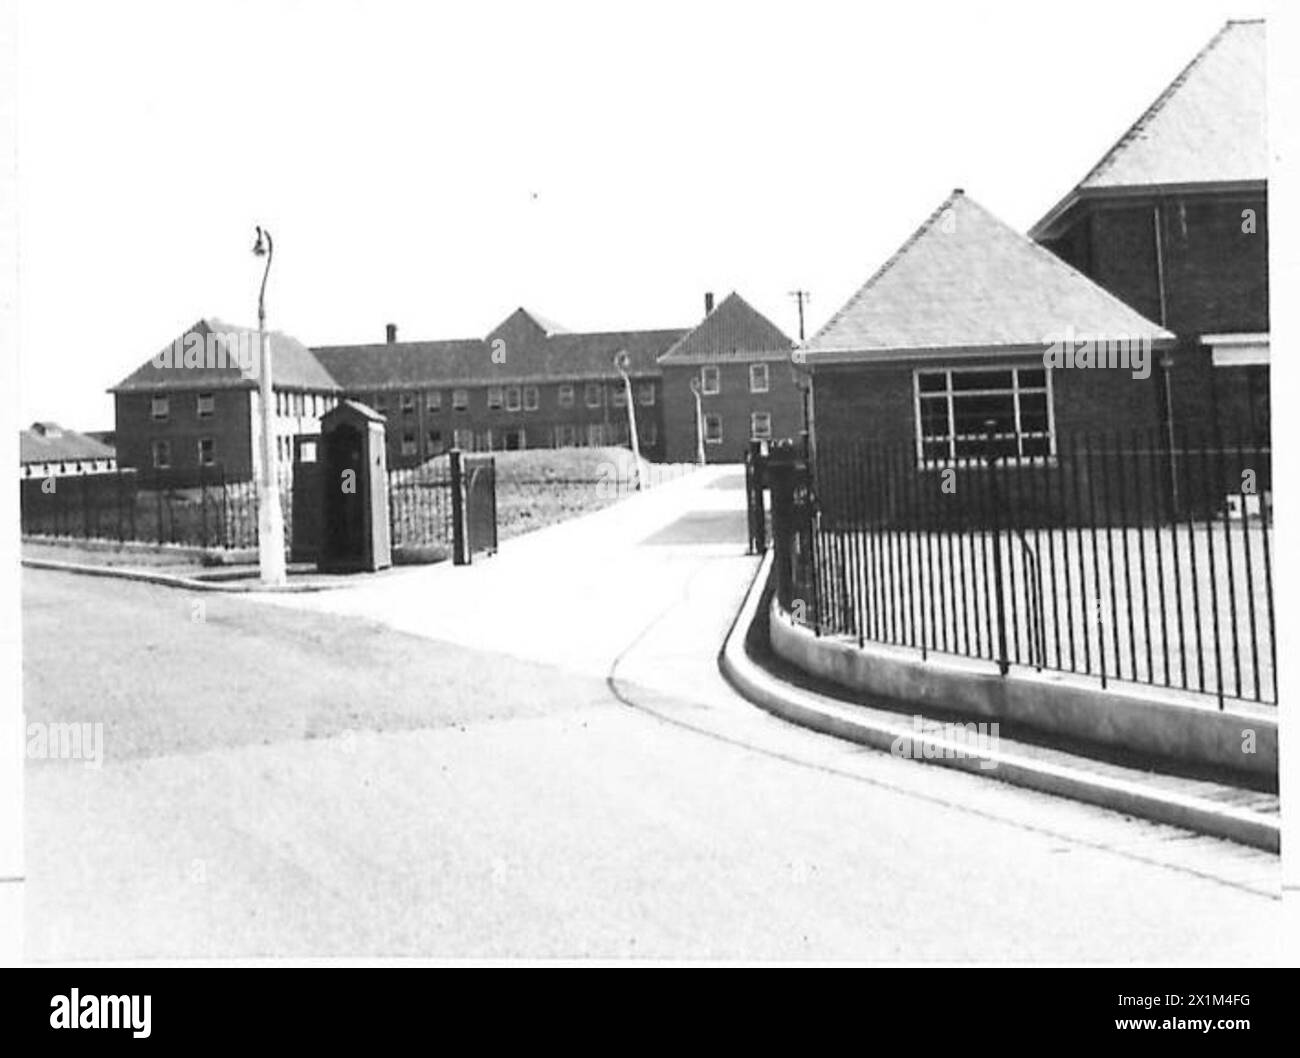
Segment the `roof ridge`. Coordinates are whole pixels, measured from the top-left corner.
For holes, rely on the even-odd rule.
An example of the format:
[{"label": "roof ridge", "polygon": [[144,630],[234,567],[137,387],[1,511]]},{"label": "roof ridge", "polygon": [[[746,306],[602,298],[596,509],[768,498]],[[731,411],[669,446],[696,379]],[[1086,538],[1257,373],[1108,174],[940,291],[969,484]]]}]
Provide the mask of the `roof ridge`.
[{"label": "roof ridge", "polygon": [[1201,65],[1209,54],[1216,48],[1234,24],[1246,24],[1256,20],[1227,20],[1211,38],[1196,54],[1110,148],[1104,152],[1101,158],[1073,187],[1077,190],[1101,174],[1114,163],[1120,151],[1135,139],[1166,106],[1173,97],[1186,84],[1191,73]]},{"label": "roof ridge", "polygon": [[966,195],[963,188],[955,188],[940,206],[935,209],[867,280],[831,318],[809,338],[805,345],[812,345],[827,331],[844,317],[933,225],[959,197],[978,206]]}]

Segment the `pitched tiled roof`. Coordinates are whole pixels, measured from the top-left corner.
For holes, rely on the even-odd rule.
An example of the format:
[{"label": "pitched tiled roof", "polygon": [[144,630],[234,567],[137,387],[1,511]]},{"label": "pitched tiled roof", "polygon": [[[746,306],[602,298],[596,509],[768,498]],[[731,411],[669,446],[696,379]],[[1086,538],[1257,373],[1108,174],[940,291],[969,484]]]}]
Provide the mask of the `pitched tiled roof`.
[{"label": "pitched tiled roof", "polygon": [[1038,346],[1069,329],[1081,337],[1112,338],[1148,335],[1154,340],[1173,337],[1052,254],[993,215],[957,189],[802,349],[810,363],[850,353],[853,359],[887,358],[927,352]]},{"label": "pitched tiled roof", "polygon": [[625,350],[630,357],[629,374],[650,375],[658,373],[657,358],[685,333],[682,329],[585,333],[544,332],[529,313],[522,320],[516,312],[485,339],[320,347],[313,352],[345,390],[356,391],[429,386],[494,384],[508,382],[615,378],[614,355]]},{"label": "pitched tiled roof", "polygon": [[733,292],[709,313],[702,322],[673,345],[660,359],[660,364],[713,362],[727,360],[774,360],[789,359],[793,343],[778,327]]},{"label": "pitched tiled roof", "polygon": [[[228,324],[213,317],[199,321],[166,348],[112,388],[109,392],[129,392],[203,388],[250,388],[256,385],[256,369],[258,349],[256,329]],[[338,386],[309,350],[294,338],[273,330],[270,334],[275,388],[335,391]],[[203,366],[184,366],[186,346],[192,342]],[[241,362],[251,364],[248,370],[241,368]],[[161,356],[164,367],[155,362]],[[214,357],[209,365],[209,349]]]},{"label": "pitched tiled roof", "polygon": [[116,453],[114,448],[84,434],[63,428],[53,422],[37,422],[28,429],[20,431],[20,462],[24,464],[113,458]]},{"label": "pitched tiled roof", "polygon": [[1264,182],[1267,178],[1266,26],[1264,20],[1228,21],[1065,199],[1031,230],[1036,237],[1079,196],[1121,188]]}]

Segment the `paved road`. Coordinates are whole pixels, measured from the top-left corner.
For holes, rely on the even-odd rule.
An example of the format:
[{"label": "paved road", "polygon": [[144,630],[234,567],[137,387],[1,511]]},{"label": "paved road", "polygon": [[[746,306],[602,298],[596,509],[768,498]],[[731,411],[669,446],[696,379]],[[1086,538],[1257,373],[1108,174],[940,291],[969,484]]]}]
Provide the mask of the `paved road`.
[{"label": "paved road", "polygon": [[345,591],[258,601],[27,570],[24,579],[29,720],[103,722],[105,765],[33,760],[28,767],[27,945],[37,959],[361,955],[1033,961],[1273,961],[1281,922],[1277,858],[959,773],[903,761],[787,726],[736,697],[718,675],[714,656],[755,567],[743,554],[743,494],[734,471],[708,471],[570,524],[521,538],[475,567],[395,571]]}]

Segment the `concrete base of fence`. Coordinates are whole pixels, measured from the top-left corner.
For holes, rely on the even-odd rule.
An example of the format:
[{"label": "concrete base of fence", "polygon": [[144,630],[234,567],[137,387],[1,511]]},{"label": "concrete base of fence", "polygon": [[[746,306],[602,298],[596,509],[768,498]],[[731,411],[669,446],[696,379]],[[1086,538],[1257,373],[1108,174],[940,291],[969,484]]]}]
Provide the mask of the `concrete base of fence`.
[{"label": "concrete base of fence", "polygon": [[817,635],[794,622],[772,601],[769,636],[774,653],[802,670],[860,694],[1020,726],[1057,737],[1276,781],[1278,769],[1276,709],[1242,703],[1220,711],[1216,705],[1132,685],[1107,686],[1054,672],[1000,674],[995,664],[932,654],[924,660],[914,651]]}]

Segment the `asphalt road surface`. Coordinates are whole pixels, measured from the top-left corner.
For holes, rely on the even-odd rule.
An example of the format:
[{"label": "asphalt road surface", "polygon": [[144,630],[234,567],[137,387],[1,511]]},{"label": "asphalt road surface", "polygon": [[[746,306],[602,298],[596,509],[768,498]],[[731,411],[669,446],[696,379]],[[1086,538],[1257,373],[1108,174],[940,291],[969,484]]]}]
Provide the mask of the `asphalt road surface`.
[{"label": "asphalt road surface", "polygon": [[[902,760],[792,727],[741,701],[719,677],[713,659],[755,566],[728,542],[725,510],[683,519],[682,508],[728,506],[727,492],[704,482],[647,503],[634,533],[597,521],[627,578],[604,573],[521,586],[506,594],[515,567],[533,569],[543,546],[556,556],[548,575],[561,578],[565,548],[591,555],[592,540],[561,532],[463,571],[439,568],[375,581],[367,591],[265,601],[33,570],[23,572],[27,722],[102,723],[104,761],[28,760],[26,809],[28,957],[47,960],[314,956],[551,957],[1029,962],[1275,961],[1281,921],[1277,857],[968,775]],[[593,645],[586,653],[560,644],[586,631]],[[473,615],[454,586],[477,584]]]}]

